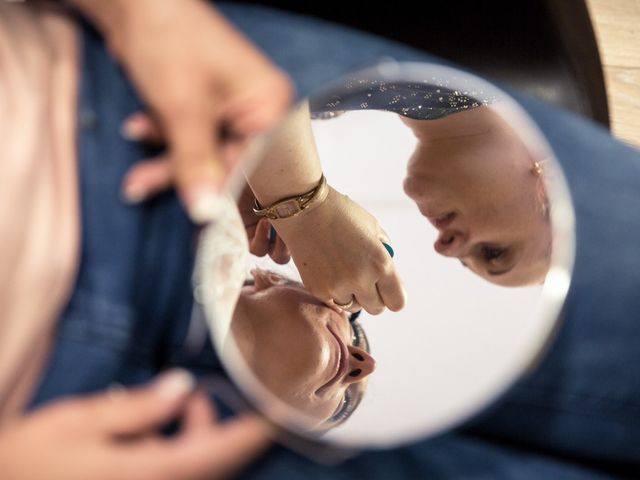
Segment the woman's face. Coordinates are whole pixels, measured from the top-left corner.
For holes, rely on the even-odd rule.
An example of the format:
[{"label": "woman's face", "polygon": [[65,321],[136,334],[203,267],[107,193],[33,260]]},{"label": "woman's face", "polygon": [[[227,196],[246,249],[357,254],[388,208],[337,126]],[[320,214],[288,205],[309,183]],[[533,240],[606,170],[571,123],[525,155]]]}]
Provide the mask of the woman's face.
[{"label": "woman's face", "polygon": [[232,330],[241,352],[257,377],[276,395],[290,405],[318,419],[320,423],[336,424],[355,409],[365,390],[368,376],[375,370],[375,361],[367,352],[357,325],[355,335],[346,313],[329,307],[314,297],[299,285],[273,273],[260,270],[253,270],[254,284],[243,287],[233,319]]},{"label": "woman's face", "polygon": [[472,111],[453,115],[440,120],[435,129],[424,121],[406,121],[416,133],[419,142],[409,162],[404,185],[405,193],[414,200],[420,211],[440,232],[433,248],[442,255],[457,258],[469,269],[492,283],[508,286],[542,283],[549,268],[551,243],[550,225],[545,210],[546,197],[540,171],[535,168],[535,161],[512,129],[485,107]]}]

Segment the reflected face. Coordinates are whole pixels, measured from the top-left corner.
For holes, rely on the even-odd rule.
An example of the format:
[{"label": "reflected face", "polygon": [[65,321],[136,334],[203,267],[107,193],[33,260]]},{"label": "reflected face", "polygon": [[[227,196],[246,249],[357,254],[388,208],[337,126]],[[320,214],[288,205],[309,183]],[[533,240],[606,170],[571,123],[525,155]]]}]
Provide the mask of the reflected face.
[{"label": "reflected face", "polygon": [[420,211],[440,232],[433,248],[442,255],[457,258],[468,268],[478,275],[493,283],[506,286],[518,286],[543,282],[550,264],[551,236],[546,204],[546,196],[540,170],[535,168],[535,160],[515,133],[496,113],[485,107],[475,109],[433,121],[404,120],[413,130],[419,141],[409,162],[404,187],[408,196],[414,200]]},{"label": "reflected face", "polygon": [[367,352],[366,339],[358,324],[351,325],[345,312],[333,309],[314,297],[301,286],[273,273],[260,270],[253,270],[254,284],[243,287],[233,319],[232,330],[241,352],[255,375],[274,393],[288,404],[317,419],[324,428],[336,425],[348,417],[358,404],[367,386],[367,377],[375,370],[375,361]]}]

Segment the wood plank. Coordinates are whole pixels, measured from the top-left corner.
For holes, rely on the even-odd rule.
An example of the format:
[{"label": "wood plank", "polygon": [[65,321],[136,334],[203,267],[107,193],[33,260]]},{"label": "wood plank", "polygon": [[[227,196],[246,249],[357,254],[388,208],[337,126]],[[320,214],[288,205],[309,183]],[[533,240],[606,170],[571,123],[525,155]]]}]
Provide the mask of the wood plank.
[{"label": "wood plank", "polygon": [[605,80],[607,84],[612,130],[614,135],[633,145],[640,147],[640,68],[631,68],[607,67],[605,70]]},{"label": "wood plank", "polygon": [[600,49],[601,58],[604,65],[608,66],[629,67],[640,67],[640,0],[587,0],[587,3]]},{"label": "wood plank", "polygon": [[615,136],[628,143],[640,147],[640,0],[586,0],[590,13],[599,48],[607,89],[612,130]]}]

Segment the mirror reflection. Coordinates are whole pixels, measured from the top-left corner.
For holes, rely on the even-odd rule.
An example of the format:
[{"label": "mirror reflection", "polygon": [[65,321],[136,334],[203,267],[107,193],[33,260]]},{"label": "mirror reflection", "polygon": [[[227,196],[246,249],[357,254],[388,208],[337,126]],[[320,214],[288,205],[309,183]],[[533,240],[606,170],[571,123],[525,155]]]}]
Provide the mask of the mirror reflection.
[{"label": "mirror reflection", "polygon": [[468,90],[452,90],[437,83],[392,83],[374,80],[350,79],[345,82],[343,92],[330,94],[313,102],[313,108],[316,118],[328,118],[353,110],[375,110],[395,112],[416,138],[415,148],[408,162],[406,176],[403,181],[405,193],[413,200],[422,214],[440,232],[433,248],[441,255],[458,259],[463,266],[490,282],[507,286],[517,286],[542,283],[549,268],[551,253],[551,237],[548,200],[543,178],[545,158],[528,150],[520,136],[500,113],[500,98],[472,90],[475,99]]},{"label": "mirror reflection", "polygon": [[248,365],[255,375],[265,386],[286,403],[319,420],[318,428],[329,428],[344,422],[357,407],[367,387],[367,378],[375,369],[375,361],[370,352],[367,338],[363,328],[357,320],[349,321],[350,314],[343,311],[337,312],[309,293],[300,282],[266,270],[254,269],[250,280],[246,281],[239,298],[231,326],[231,333]]},{"label": "mirror reflection", "polygon": [[[271,418],[340,443],[378,445],[435,433],[458,423],[486,405],[523,373],[544,347],[553,331],[564,290],[550,295],[544,284],[550,268],[570,269],[570,248],[557,248],[557,237],[572,243],[572,222],[554,218],[554,211],[569,208],[561,173],[545,143],[505,94],[473,77],[432,66],[421,69],[363,72],[340,81],[299,105],[286,121],[259,149],[256,166],[246,166],[247,183],[238,199],[237,219],[209,228],[202,243],[200,267],[205,311],[219,354],[245,392]],[[394,298],[385,310],[354,288],[350,300],[336,289],[329,295],[315,295],[322,268],[308,266],[306,249],[323,248],[327,272],[341,260],[335,249],[349,248],[354,229],[373,246],[351,251],[357,263],[380,265],[383,272],[393,272],[375,285],[380,299]],[[292,192],[291,198],[268,198],[256,185],[284,154],[313,159],[322,169],[307,190]],[[289,244],[291,225],[306,214],[305,231],[296,233],[305,241]],[[331,218],[331,240],[318,247],[315,228],[326,227],[326,218]],[[234,279],[230,290],[220,278]],[[221,237],[234,248],[222,248]],[[332,209],[334,216],[325,217],[325,209]],[[280,172],[285,183],[288,173]]]}]

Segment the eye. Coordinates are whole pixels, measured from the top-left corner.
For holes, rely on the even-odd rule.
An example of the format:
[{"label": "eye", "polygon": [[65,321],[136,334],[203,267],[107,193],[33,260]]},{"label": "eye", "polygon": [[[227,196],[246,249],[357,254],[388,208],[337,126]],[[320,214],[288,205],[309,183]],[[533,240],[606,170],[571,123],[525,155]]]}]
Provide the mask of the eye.
[{"label": "eye", "polygon": [[352,335],[351,344],[354,346],[359,346],[361,340],[358,334],[354,328],[352,326]]},{"label": "eye", "polygon": [[491,263],[501,259],[505,256],[506,249],[499,247],[494,247],[484,246],[481,250],[481,255],[484,261]]},{"label": "eye", "polygon": [[351,388],[346,388],[344,396],[340,404],[337,409],[333,415],[329,420],[330,423],[341,423],[347,419],[351,415],[355,409],[355,406],[353,401],[354,397],[353,393]]},{"label": "eye", "polygon": [[360,348],[364,350],[368,353],[370,353],[370,349],[368,340],[363,328],[360,323],[352,319],[350,322],[352,333],[352,345],[356,347]]}]

